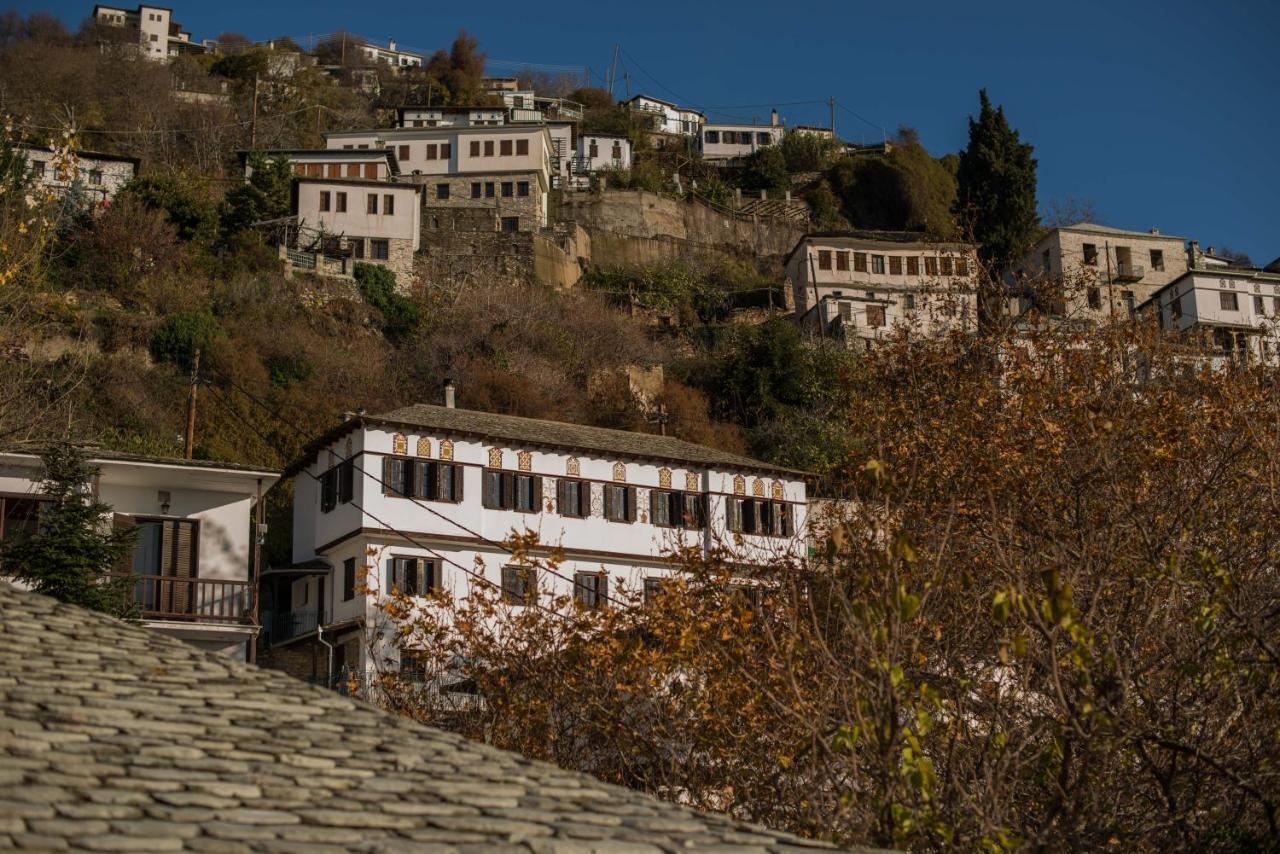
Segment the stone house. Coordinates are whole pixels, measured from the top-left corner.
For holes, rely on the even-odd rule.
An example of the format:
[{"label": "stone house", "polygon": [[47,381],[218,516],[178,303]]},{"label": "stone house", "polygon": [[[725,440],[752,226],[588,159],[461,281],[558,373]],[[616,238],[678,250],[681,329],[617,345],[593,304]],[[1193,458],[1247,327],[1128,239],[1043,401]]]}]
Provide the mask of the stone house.
[{"label": "stone house", "polygon": [[153,61],[167,62],[183,53],[202,53],[205,49],[201,43],[192,41],[190,33],[185,31],[172,17],[172,10],[167,7],[140,5],[134,10],[98,4],[93,8],[92,19],[97,26],[121,29],[130,42],[135,42],[141,55]]},{"label": "stone house", "polygon": [[[277,480],[280,473],[260,467],[93,451],[88,460],[99,472],[89,485],[94,495],[113,509],[113,525],[138,530],[134,555],[121,572],[131,572],[141,577],[131,594],[139,608],[143,625],[200,647],[245,661],[249,644],[257,635],[254,585],[250,578],[254,512],[263,495]],[[0,539],[20,536],[37,529],[46,499],[42,496],[43,464],[35,454],[4,453],[0,455]]]},{"label": "stone house", "polygon": [[[676,549],[728,548],[745,565],[805,555],[806,484],[802,473],[668,437],[419,404],[378,415],[356,415],[314,440],[287,469],[295,484],[293,564],[276,569],[270,609],[280,628],[271,636],[272,649],[325,640],[339,650],[332,675],[345,666],[363,674],[399,657],[393,627],[382,624],[381,596],[394,588],[421,598],[441,589],[461,598],[482,578],[493,584],[509,607],[530,607],[559,595],[573,596],[585,607],[614,606],[620,588],[649,595],[678,570],[670,557]],[[512,529],[537,531],[544,549],[561,548],[564,559],[556,572],[535,569],[513,557],[502,544]]]},{"label": "stone house", "polygon": [[954,331],[974,331],[977,322],[976,251],[972,244],[932,241],[912,232],[818,232],[802,237],[784,261],[785,275],[794,295],[796,323],[816,337],[829,337],[867,348],[899,328],[914,336],[932,337]]},{"label": "stone house", "polygon": [[420,185],[361,179],[301,177],[294,181],[293,213],[298,226],[342,238],[354,259],[383,265],[395,272],[399,283],[407,283],[413,278],[414,254],[419,249],[422,211]]},{"label": "stone house", "polygon": [[[1073,225],[1050,229],[1026,254],[1014,277],[1011,311],[1019,316],[1038,302],[1049,302],[1038,306],[1042,313],[1078,320],[1102,321],[1112,317],[1125,317],[1160,289],[1185,273],[1188,268],[1186,247],[1184,238],[1161,234],[1157,228],[1146,232],[1130,231],[1081,221]],[[1048,298],[1042,293],[1038,300],[1030,294],[1038,288],[1048,291]]]},{"label": "stone house", "polygon": [[1160,328],[1178,333],[1197,354],[1207,355],[1216,366],[1233,363],[1280,366],[1280,273],[1260,269],[1193,261],[1194,266],[1168,284],[1159,288],[1145,301],[1137,306],[1136,313],[1153,318]]}]

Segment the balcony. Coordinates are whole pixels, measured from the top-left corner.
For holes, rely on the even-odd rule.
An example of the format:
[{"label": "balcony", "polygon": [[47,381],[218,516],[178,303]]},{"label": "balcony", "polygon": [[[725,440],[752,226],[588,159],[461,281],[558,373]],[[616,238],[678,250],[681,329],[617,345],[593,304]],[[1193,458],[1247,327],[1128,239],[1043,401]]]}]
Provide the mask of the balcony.
[{"label": "balcony", "polygon": [[264,620],[268,633],[268,642],[272,644],[281,643],[306,634],[316,631],[317,627],[324,623],[323,616],[316,608],[284,612],[271,615]]},{"label": "balcony", "polygon": [[183,621],[201,623],[253,624],[253,604],[252,589],[247,581],[147,575],[131,575],[119,574],[114,578],[132,578],[135,582],[125,590],[126,603],[137,608],[143,620]]},{"label": "balcony", "polygon": [[1141,280],[1145,274],[1145,268],[1141,265],[1136,265],[1131,262],[1125,261],[1118,261],[1117,264],[1115,279],[1116,282],[1131,282]]}]

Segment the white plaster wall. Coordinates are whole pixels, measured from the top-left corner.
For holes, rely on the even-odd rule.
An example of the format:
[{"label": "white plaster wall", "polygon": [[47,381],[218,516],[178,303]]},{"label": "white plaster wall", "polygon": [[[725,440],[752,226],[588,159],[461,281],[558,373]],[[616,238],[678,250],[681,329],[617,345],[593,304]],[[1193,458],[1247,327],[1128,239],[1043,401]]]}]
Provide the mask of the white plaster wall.
[{"label": "white plaster wall", "polygon": [[[297,203],[297,214],[306,225],[322,228],[331,233],[365,237],[409,240],[416,252],[419,245],[421,212],[417,185],[382,183],[357,184],[314,180],[298,182]],[[367,197],[370,193],[378,196],[378,214],[367,214]],[[347,193],[347,211],[336,212],[336,193]],[[330,211],[321,211],[319,201],[323,190],[331,194]],[[386,194],[395,196],[394,215],[384,214]]]}]

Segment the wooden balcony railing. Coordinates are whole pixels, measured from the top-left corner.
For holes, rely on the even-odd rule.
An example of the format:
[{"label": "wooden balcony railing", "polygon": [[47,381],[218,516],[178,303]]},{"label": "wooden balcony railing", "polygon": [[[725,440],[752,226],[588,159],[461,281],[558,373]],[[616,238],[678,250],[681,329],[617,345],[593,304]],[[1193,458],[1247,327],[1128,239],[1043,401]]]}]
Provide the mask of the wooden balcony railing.
[{"label": "wooden balcony railing", "polygon": [[[130,604],[135,605],[143,619],[181,620],[209,623],[252,624],[252,589],[247,581],[177,577],[169,576],[133,575],[134,584],[126,586],[126,596]],[[131,576],[115,576],[123,579]]]}]

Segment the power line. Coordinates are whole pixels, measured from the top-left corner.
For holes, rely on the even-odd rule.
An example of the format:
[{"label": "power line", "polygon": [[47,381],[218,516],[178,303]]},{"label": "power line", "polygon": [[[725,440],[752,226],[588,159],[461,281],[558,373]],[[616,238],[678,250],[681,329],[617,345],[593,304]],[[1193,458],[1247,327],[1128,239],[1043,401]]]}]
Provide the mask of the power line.
[{"label": "power line", "polygon": [[887,139],[887,131],[883,126],[871,121],[860,114],[849,108],[837,100],[836,105],[841,109],[847,112],[870,126],[881,130]]}]

